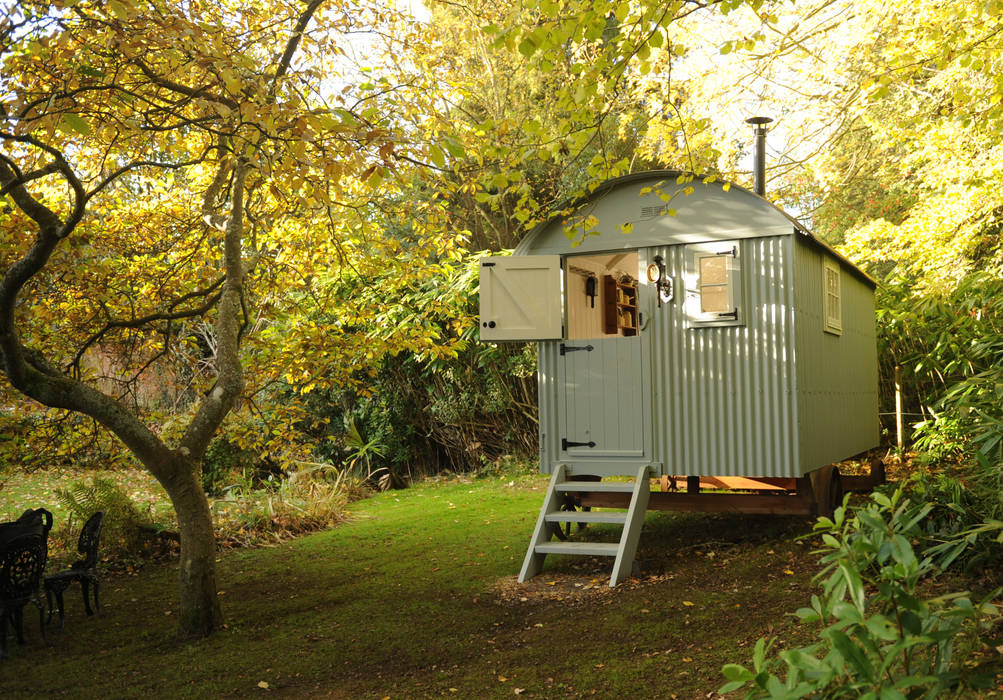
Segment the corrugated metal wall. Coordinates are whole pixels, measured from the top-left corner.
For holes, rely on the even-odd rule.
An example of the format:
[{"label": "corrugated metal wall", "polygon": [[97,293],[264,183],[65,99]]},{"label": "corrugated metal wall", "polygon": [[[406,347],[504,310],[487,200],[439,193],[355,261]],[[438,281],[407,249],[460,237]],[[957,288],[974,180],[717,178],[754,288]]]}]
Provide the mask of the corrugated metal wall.
[{"label": "corrugated metal wall", "polygon": [[538,344],[538,388],[540,459],[540,470],[545,473],[551,473],[559,456],[560,445],[558,395],[558,374],[559,342],[543,341]]},{"label": "corrugated metal wall", "polygon": [[[650,382],[637,393],[637,401],[651,401],[650,434],[645,436],[644,462],[661,466],[662,473],[678,475],[796,477],[827,464],[857,454],[878,444],[877,407],[877,374],[873,290],[844,267],[842,277],[842,335],[836,336],[822,331],[822,252],[792,235],[741,240],[744,324],[739,326],[690,328],[684,310],[683,275],[686,265],[684,244],[641,249],[642,266],[661,254],[678,293],[673,301],[657,309],[652,286],[641,280],[641,306],[649,320],[640,338],[650,362]],[[560,453],[564,391],[561,387],[559,341],[539,343],[540,432],[541,470],[551,472],[555,464],[575,461]]]},{"label": "corrugated metal wall", "polygon": [[[681,295],[660,309],[653,309],[648,331],[651,342],[654,398],[654,461],[663,463],[663,473],[685,475],[800,477],[797,468],[795,382],[793,363],[793,319],[791,273],[791,235],[741,240],[745,325],[713,328],[688,328]],[[685,246],[674,246],[650,249],[649,256],[662,255],[679,291],[685,266]]]},{"label": "corrugated metal wall", "polygon": [[842,333],[838,336],[823,331],[822,270],[824,253],[798,240],[795,246],[794,265],[796,329],[795,363],[797,368],[800,459],[800,468],[805,472],[857,454],[879,445],[878,406],[878,376],[875,325],[874,290],[842,266],[841,274]]}]

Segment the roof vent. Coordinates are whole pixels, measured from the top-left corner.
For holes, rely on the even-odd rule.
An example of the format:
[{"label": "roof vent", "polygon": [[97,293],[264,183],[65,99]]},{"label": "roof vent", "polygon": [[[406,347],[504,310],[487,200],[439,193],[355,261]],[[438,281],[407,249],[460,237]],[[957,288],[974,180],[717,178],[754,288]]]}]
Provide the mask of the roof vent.
[{"label": "roof vent", "polygon": [[767,130],[766,125],[774,121],[772,118],[763,116],[755,116],[747,119],[746,123],[753,125],[755,127],[754,162],[753,172],[754,178],[754,192],[761,196],[765,196],[766,183],[765,166],[765,156],[766,136]]}]

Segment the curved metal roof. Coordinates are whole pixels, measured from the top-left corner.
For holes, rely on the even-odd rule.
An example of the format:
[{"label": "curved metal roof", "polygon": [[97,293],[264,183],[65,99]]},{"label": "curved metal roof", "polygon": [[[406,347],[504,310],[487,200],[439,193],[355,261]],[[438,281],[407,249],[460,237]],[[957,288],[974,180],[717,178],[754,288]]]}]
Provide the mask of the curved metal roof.
[{"label": "curved metal roof", "polygon": [[514,255],[545,254],[572,254],[610,251],[676,244],[798,234],[803,240],[824,250],[838,259],[860,278],[874,287],[875,281],[815,236],[795,219],[762,197],[740,186],[719,180],[705,184],[700,176],[673,170],[658,170],[633,173],[602,182],[592,192],[564,208],[573,213],[556,216],[536,227],[515,247]]}]

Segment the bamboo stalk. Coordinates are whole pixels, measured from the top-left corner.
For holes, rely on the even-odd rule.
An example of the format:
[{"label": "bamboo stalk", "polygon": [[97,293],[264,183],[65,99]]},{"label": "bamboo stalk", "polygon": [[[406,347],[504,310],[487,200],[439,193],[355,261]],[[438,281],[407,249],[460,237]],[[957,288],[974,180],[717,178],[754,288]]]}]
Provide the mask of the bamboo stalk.
[{"label": "bamboo stalk", "polygon": [[900,366],[896,365],[894,369],[895,403],[896,429],[896,443],[899,450],[902,450],[904,445],[903,428],[902,399]]}]

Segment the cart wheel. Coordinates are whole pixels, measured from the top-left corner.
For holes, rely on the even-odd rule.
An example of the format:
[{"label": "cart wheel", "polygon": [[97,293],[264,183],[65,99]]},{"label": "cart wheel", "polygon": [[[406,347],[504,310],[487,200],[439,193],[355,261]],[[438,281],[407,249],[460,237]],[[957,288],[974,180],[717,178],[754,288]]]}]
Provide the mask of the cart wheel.
[{"label": "cart wheel", "polygon": [[817,515],[831,518],[836,508],[842,504],[844,491],[840,471],[833,465],[829,465],[810,473],[812,490],[813,490]]},{"label": "cart wheel", "polygon": [[[577,499],[566,497],[560,508],[561,512],[586,512],[590,511],[590,506],[582,506]],[[555,528],[555,533],[560,540],[566,540],[571,535],[573,522],[559,523]],[[585,528],[588,523],[577,523],[579,532]]]},{"label": "cart wheel", "polygon": [[838,468],[834,467],[831,472],[828,491],[828,507],[827,509],[830,514],[834,513],[836,509],[842,505],[844,496],[844,489],[841,474]]}]

